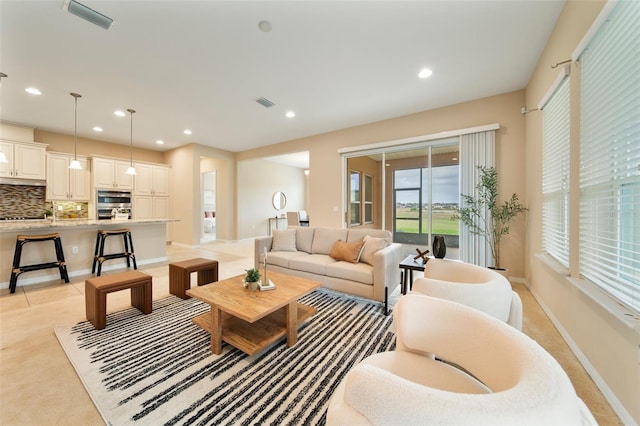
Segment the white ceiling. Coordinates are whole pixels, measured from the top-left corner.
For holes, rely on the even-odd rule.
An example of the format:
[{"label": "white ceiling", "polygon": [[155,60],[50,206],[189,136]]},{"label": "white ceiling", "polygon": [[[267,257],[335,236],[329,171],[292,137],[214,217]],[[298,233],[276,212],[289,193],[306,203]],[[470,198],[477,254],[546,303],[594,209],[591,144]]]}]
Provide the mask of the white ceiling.
[{"label": "white ceiling", "polygon": [[[8,74],[0,86],[0,120],[73,135],[74,117],[72,91],[83,95],[78,104],[78,135],[128,145],[130,134],[129,118],[116,117],[113,110],[135,108],[133,145],[164,151],[191,142],[235,152],[297,138],[386,119],[524,88],[563,6],[563,1],[546,0],[456,1],[192,1],[86,0],[82,3],[114,19],[114,25],[107,31],[62,10],[63,0],[34,1],[4,0],[0,1],[0,71]],[[416,76],[422,67],[432,68],[433,76],[423,81]],[[267,33],[258,30],[258,21],[269,20],[273,29]],[[254,101],[264,96],[277,104],[267,109]],[[23,89],[34,85],[44,93],[40,96],[28,95]],[[296,118],[285,118],[287,110],[295,110]],[[100,134],[90,129],[100,125],[105,131]],[[190,137],[182,133],[186,127],[194,131]],[[162,147],[155,144],[157,138],[166,142]]]}]

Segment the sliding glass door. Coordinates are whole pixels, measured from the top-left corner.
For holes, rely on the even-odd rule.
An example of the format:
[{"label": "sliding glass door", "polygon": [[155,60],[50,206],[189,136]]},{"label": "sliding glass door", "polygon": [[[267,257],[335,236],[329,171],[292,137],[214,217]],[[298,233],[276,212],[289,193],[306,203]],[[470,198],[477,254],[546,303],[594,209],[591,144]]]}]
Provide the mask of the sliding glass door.
[{"label": "sliding glass door", "polygon": [[346,208],[346,223],[349,228],[368,227],[387,229],[393,233],[394,242],[411,245],[410,252],[417,248],[429,248],[434,235],[444,235],[447,246],[447,258],[458,258],[459,234],[459,222],[450,219],[458,205],[460,192],[459,185],[459,146],[457,138],[419,144],[408,147],[382,150],[364,155],[347,158],[347,193],[349,197]]}]

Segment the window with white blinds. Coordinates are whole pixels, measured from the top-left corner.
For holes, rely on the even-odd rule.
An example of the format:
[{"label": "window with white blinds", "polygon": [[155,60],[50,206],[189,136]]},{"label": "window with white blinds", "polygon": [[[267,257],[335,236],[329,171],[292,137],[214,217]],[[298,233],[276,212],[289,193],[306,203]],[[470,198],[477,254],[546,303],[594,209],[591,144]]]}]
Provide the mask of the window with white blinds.
[{"label": "window with white blinds", "polygon": [[582,71],[581,85],[580,138],[580,151],[579,258],[581,275],[635,310],[640,311],[640,24],[640,1],[619,1],[582,53],[580,59]]},{"label": "window with white blinds", "polygon": [[569,77],[565,77],[543,107],[543,136],[542,177],[542,239],[543,249],[563,265],[569,267],[569,194],[570,126],[570,106]]}]

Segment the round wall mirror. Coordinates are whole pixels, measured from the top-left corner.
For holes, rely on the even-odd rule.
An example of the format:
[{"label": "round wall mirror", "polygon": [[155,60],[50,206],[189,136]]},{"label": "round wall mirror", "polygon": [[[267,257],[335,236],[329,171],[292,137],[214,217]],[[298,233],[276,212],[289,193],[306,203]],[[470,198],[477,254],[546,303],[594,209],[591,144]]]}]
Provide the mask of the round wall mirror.
[{"label": "round wall mirror", "polygon": [[277,192],[273,194],[272,202],[273,206],[276,210],[280,211],[284,209],[286,205],[286,197],[284,193],[282,192]]}]

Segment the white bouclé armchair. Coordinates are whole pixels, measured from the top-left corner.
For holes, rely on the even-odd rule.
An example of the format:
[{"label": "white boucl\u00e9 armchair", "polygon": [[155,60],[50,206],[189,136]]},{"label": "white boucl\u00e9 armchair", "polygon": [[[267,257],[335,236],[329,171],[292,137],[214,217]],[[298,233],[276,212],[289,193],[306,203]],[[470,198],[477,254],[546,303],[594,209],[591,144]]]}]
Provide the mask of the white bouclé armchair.
[{"label": "white boucl\u00e9 armchair", "polygon": [[458,302],[491,315],[511,325],[519,330],[522,330],[522,305],[520,297],[512,289],[510,282],[502,275],[494,270],[459,261],[440,259],[430,259],[425,266],[424,278],[419,278],[414,281],[412,288],[414,292]]},{"label": "white boucl\u00e9 armchair", "polygon": [[401,298],[394,311],[394,320],[397,336],[396,351],[373,354],[350,370],[331,397],[327,414],[327,425],[416,425],[420,424],[457,425],[596,425],[595,420],[575,391],[567,375],[553,357],[534,341],[516,329],[488,315],[458,303],[417,294],[409,294]]}]

